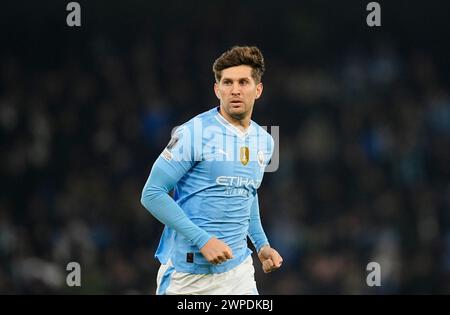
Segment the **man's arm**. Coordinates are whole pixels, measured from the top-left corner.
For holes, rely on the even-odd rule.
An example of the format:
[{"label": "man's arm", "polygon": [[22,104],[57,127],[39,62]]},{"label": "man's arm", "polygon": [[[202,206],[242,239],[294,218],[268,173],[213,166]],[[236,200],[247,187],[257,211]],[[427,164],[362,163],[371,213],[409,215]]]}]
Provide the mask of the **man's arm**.
[{"label": "man's arm", "polygon": [[150,175],[144,187],[141,198],[142,205],[156,218],[164,224],[172,228],[182,235],[198,247],[203,255],[210,263],[217,264],[221,263],[233,257],[231,248],[222,241],[217,239],[193,223],[179,206],[168,194],[173,188],[179,179],[172,177],[165,172],[159,164],[162,160],[158,159],[155,163],[152,168]]},{"label": "man's arm", "polygon": [[262,247],[269,244],[268,240],[261,224],[259,208],[258,194],[256,194],[253,202],[251,207],[250,216],[250,220],[248,234],[250,239],[255,247],[258,253]]},{"label": "man's arm", "polygon": [[281,266],[283,260],[279,253],[275,249],[271,248],[268,241],[262,226],[260,217],[258,196],[256,193],[254,201],[251,208],[250,218],[249,229],[248,235],[257,250],[258,256],[262,264],[263,271],[267,273],[277,269]]},{"label": "man's arm", "polygon": [[183,126],[177,130],[166,148],[156,161],[153,166],[148,179],[142,191],[141,202],[144,207],[156,218],[164,224],[181,234],[193,244],[197,246],[205,258],[211,263],[220,263],[232,258],[232,251],[226,244],[212,236],[192,222],[180,207],[168,194],[173,189],[176,184],[195,164],[195,151],[193,146],[192,135],[189,131],[189,127]]},{"label": "man's arm", "polygon": [[211,237],[208,233],[193,223],[179,206],[168,194],[173,188],[179,179],[174,178],[166,173],[162,168],[162,162],[159,158],[153,166],[148,179],[142,191],[141,202],[144,207],[156,218],[164,224],[180,233],[187,239],[200,248],[204,246]]}]

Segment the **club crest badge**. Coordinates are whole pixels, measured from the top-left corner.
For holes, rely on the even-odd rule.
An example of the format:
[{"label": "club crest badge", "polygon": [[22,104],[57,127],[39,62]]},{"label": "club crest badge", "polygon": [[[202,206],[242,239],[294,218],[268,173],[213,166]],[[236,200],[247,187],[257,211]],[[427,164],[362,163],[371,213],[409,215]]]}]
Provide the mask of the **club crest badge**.
[{"label": "club crest badge", "polygon": [[263,151],[258,151],[257,156],[257,161],[260,167],[264,167],[265,161],[265,156]]}]

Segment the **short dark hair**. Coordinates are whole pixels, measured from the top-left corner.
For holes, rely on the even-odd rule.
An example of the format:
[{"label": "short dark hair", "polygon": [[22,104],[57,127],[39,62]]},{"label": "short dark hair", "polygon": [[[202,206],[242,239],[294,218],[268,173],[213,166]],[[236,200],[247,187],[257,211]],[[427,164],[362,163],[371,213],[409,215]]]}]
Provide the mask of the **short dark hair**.
[{"label": "short dark hair", "polygon": [[219,82],[222,76],[222,70],[232,67],[242,65],[249,65],[252,69],[252,76],[256,83],[262,82],[260,81],[265,71],[264,59],[262,54],[260,50],[255,46],[233,46],[231,49],[225,52],[217,59],[215,61],[213,65],[213,70],[216,81]]}]

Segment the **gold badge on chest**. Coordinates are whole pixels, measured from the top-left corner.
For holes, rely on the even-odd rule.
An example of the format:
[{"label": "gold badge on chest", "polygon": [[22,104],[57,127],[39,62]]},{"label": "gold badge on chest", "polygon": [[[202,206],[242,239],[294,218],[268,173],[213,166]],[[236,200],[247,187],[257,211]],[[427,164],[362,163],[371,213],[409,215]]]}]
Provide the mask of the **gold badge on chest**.
[{"label": "gold badge on chest", "polygon": [[249,160],[249,148],[245,146],[240,148],[240,160],[241,162],[244,166],[248,164]]}]

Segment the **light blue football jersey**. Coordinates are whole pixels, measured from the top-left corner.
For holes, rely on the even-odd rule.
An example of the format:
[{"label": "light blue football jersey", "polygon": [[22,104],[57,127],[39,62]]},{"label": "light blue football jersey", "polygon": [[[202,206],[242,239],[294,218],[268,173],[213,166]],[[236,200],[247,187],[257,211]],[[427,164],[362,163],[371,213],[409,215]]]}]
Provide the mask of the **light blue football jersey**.
[{"label": "light blue football jersey", "polygon": [[[173,228],[166,226],[163,233],[155,256],[164,264],[170,259],[176,271],[201,274],[225,272],[239,265],[251,252],[247,245],[247,235],[251,238],[257,249],[268,242],[260,224],[257,191],[261,184],[265,169],[273,155],[274,143],[272,136],[263,128],[253,121],[245,133],[228,122],[219,112],[218,106],[193,118],[176,129],[168,145],[153,165],[163,172],[157,173],[174,181],[174,200],[193,223],[209,235],[217,237],[231,247],[234,258],[219,265],[210,264],[199,251],[199,241],[197,245]],[[249,228],[252,206],[257,212],[257,218],[260,229],[256,236],[249,233]],[[145,195],[146,186],[142,194]]]}]

